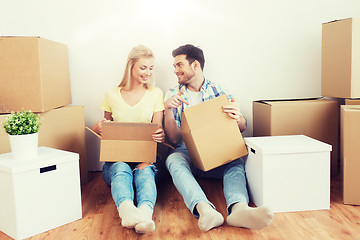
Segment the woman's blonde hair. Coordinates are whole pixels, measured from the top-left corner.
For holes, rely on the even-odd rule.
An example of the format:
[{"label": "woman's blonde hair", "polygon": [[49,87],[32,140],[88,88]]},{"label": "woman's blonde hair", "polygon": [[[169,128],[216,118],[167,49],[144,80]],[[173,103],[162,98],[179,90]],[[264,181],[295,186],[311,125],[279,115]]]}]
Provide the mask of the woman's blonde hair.
[{"label": "woman's blonde hair", "polygon": [[[137,61],[138,59],[143,58],[154,58],[153,52],[148,48],[142,45],[138,45],[131,50],[128,56],[126,66],[122,80],[118,86],[125,90],[129,89],[131,81],[130,82],[131,76],[131,72],[134,65]],[[152,74],[149,80],[145,85],[145,87],[148,88],[152,87],[154,84],[153,76]]]}]

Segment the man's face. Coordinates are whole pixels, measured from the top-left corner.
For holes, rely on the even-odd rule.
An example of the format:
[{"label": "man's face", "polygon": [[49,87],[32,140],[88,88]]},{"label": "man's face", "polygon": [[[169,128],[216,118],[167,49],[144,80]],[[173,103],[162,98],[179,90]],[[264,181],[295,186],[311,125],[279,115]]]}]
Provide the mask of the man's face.
[{"label": "man's face", "polygon": [[194,68],[193,69],[194,62],[191,64],[190,65],[187,59],[186,61],[186,55],[179,55],[175,57],[174,62],[174,72],[178,78],[178,83],[181,84],[186,84],[194,77],[195,73]]}]

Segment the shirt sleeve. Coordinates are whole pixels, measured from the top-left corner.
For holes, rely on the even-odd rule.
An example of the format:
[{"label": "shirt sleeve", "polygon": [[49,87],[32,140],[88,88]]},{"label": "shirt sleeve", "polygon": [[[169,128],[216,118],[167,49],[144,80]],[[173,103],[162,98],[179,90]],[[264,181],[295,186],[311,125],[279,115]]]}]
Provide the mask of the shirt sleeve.
[{"label": "shirt sleeve", "polygon": [[105,96],[101,105],[101,109],[104,111],[108,112],[112,112],[108,99],[108,93],[109,95],[108,91],[105,95]]},{"label": "shirt sleeve", "polygon": [[156,101],[154,109],[154,113],[155,112],[163,111],[164,109],[164,95],[161,89],[159,88],[157,88],[156,95]]}]

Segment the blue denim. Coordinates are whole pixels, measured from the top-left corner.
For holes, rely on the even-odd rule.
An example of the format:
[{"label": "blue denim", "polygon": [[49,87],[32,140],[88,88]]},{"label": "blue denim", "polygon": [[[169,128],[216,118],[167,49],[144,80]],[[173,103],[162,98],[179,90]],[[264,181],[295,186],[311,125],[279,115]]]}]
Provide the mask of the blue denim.
[{"label": "blue denim", "polygon": [[205,172],[193,166],[190,159],[188,152],[184,144],[176,146],[174,150],[168,157],[165,163],[168,170],[172,178],[174,185],[182,196],[187,207],[196,217],[200,217],[195,207],[200,201],[204,201],[210,204],[215,210],[215,207],[207,198],[205,194],[194,177],[223,179],[223,186],[227,207],[228,214],[230,214],[232,205],[239,202],[244,202],[249,203],[249,199],[246,185],[245,166],[243,159],[239,158],[229,163]]},{"label": "blue denim", "polygon": [[113,199],[117,207],[118,208],[121,203],[126,200],[134,201],[134,188],[135,186],[136,193],[137,207],[143,204],[147,204],[153,210],[156,201],[157,193],[156,185],[155,180],[155,176],[157,172],[157,167],[154,165],[148,166],[143,169],[138,169],[136,168],[139,164],[120,162],[106,162],[103,166],[103,178],[106,184],[111,187],[111,191]]}]

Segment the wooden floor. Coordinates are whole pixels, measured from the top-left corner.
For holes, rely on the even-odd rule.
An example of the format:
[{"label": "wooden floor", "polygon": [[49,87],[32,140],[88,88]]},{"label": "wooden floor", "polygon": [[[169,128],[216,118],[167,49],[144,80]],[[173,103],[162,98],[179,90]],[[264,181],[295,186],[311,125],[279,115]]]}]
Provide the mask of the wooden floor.
[{"label": "wooden floor", "polygon": [[[293,240],[309,240],[313,239],[320,240],[334,239],[339,240],[360,240],[360,206],[343,205],[340,192],[340,180],[338,176],[332,180],[331,195],[331,209],[327,210],[287,213],[276,213],[270,226],[261,230],[251,230],[231,227],[225,223],[220,227],[205,233],[198,230],[197,220],[186,208],[181,197],[175,188],[170,178],[166,177],[159,187],[158,192],[159,197],[155,207],[154,216],[156,227],[154,232],[143,235],[138,235],[132,230],[124,228],[120,225],[120,220],[109,189],[102,180],[101,172],[89,173],[89,183],[82,186],[83,215],[82,219],[55,229],[30,238],[31,240],[44,239],[48,240],[71,239],[122,239],[126,240],[139,239],[155,239],[159,240],[184,239],[250,239],[273,240],[280,239]],[[223,196],[221,181],[217,180],[201,180],[200,183],[208,197],[222,214],[226,216],[225,200]],[[12,239],[0,231],[0,240]]]}]

